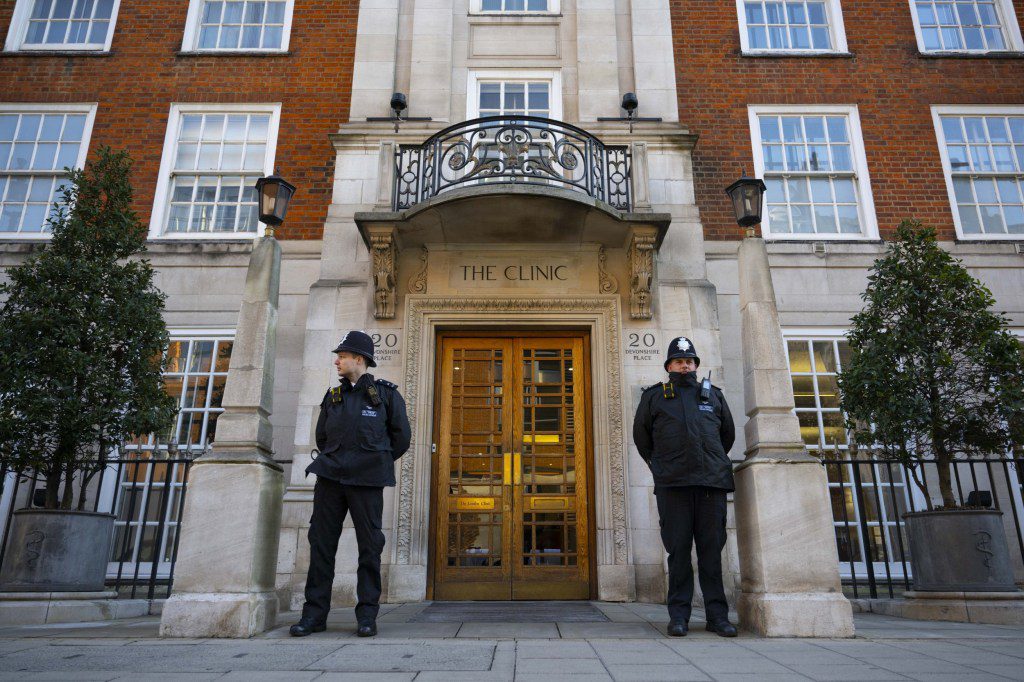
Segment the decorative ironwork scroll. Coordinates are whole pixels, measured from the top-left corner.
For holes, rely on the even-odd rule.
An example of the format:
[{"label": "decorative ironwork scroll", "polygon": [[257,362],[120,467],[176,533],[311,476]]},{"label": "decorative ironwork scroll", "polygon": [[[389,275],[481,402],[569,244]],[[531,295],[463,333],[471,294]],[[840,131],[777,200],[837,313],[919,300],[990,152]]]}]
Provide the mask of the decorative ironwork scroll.
[{"label": "decorative ironwork scroll", "polygon": [[463,122],[436,133],[421,145],[402,145],[396,151],[393,209],[404,210],[454,187],[505,182],[560,186],[582,192],[625,212],[632,209],[630,149],[626,146],[608,146],[583,129],[556,120],[527,116],[491,116]]}]

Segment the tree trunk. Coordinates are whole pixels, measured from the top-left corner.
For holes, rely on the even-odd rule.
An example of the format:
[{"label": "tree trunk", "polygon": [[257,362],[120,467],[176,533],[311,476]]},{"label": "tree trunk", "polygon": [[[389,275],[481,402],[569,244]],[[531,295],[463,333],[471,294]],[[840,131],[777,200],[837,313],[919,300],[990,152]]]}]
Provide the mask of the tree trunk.
[{"label": "tree trunk", "polygon": [[75,470],[73,464],[67,464],[65,471],[65,483],[60,508],[68,511],[72,508],[74,496],[74,482],[73,478]]},{"label": "tree trunk", "polygon": [[942,499],[943,507],[951,509],[959,506],[952,490],[951,471],[952,463],[942,448],[937,448],[935,453],[937,466],[940,492]]},{"label": "tree trunk", "polygon": [[45,475],[46,486],[45,505],[45,509],[57,509],[59,506],[59,498],[58,494],[62,476],[60,470],[48,470]]}]

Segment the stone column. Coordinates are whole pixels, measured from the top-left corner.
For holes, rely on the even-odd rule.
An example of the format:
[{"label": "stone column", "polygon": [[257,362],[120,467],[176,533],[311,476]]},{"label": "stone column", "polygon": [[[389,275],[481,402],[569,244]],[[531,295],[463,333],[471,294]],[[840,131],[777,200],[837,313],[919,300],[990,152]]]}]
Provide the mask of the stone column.
[{"label": "stone column", "polygon": [[741,627],[767,637],[851,637],[854,633],[851,606],[842,593],[825,468],[805,450],[799,430],[766,248],[762,238],[746,237],[739,248],[740,300],[744,369],[746,460],[736,468],[735,506],[742,589],[737,604]]},{"label": "stone column", "polygon": [[275,581],[283,489],[283,469],[272,458],[272,429],[271,422],[281,250],[273,236],[258,239],[251,256],[222,405],[226,409],[220,417],[212,454],[197,459],[190,470],[173,591],[163,610],[159,634],[171,637],[250,637],[275,626],[278,609]]}]

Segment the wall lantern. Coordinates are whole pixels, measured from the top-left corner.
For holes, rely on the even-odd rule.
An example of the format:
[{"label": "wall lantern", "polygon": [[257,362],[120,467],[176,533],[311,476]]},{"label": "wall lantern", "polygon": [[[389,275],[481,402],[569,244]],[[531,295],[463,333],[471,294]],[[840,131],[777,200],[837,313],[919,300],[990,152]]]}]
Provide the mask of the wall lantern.
[{"label": "wall lantern", "polygon": [[275,173],[276,174],[258,179],[256,183],[259,205],[259,220],[268,226],[265,236],[273,237],[273,231],[275,227],[283,223],[286,214],[292,197],[297,188]]},{"label": "wall lantern", "polygon": [[407,108],[407,99],[405,94],[400,92],[393,92],[390,102],[390,106],[392,110],[396,134],[399,129],[399,124],[402,120],[401,115]]},{"label": "wall lantern", "polygon": [[732,202],[737,222],[741,227],[747,228],[747,236],[754,236],[753,227],[759,224],[762,219],[762,202],[766,187],[763,181],[757,178],[742,177],[725,190]]},{"label": "wall lantern", "polygon": [[623,95],[621,103],[621,108],[626,111],[629,124],[629,130],[631,134],[633,130],[633,124],[635,120],[635,116],[638,105],[638,99],[634,92],[628,92]]}]

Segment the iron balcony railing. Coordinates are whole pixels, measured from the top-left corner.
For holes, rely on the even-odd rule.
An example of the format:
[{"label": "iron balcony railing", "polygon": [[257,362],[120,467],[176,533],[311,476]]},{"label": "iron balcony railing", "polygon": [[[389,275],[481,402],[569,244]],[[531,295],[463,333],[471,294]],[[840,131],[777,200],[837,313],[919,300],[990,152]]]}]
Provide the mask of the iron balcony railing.
[{"label": "iron balcony railing", "polygon": [[631,157],[628,146],[606,145],[589,132],[566,123],[541,117],[500,115],[479,118],[454,125],[435,134],[419,145],[400,145],[396,151],[393,210],[404,210],[450,189],[462,186],[498,183],[518,183],[559,186],[582,192],[619,210],[628,211],[632,208]]}]

